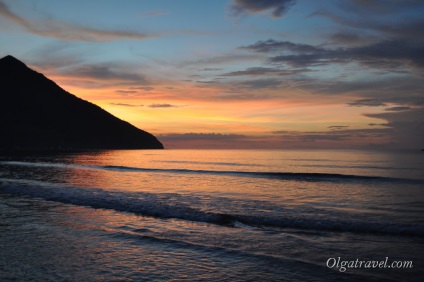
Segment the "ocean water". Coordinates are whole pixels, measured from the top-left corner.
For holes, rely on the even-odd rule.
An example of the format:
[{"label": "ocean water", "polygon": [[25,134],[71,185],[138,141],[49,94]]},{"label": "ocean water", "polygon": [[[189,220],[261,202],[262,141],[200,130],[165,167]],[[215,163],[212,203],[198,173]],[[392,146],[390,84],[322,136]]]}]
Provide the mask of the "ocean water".
[{"label": "ocean water", "polygon": [[310,281],[420,281],[424,275],[424,153],[416,152],[240,150],[131,150],[69,153],[36,153],[0,155],[0,281]]}]

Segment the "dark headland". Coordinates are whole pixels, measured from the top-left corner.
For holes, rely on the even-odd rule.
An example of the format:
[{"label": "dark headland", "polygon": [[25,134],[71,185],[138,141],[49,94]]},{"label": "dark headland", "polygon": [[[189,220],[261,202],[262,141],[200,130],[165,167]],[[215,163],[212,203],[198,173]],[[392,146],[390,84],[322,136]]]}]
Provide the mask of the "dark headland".
[{"label": "dark headland", "polygon": [[134,126],[116,117],[97,106],[68,93],[43,75],[29,68],[22,62],[11,56],[7,56],[0,59],[0,150],[54,150],[119,149],[163,149],[163,145],[153,135]]}]

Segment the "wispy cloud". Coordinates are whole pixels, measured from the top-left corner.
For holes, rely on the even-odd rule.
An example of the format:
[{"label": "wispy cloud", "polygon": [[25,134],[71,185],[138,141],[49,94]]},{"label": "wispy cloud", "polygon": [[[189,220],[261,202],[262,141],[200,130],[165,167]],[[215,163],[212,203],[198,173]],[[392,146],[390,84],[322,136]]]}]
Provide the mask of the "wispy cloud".
[{"label": "wispy cloud", "polygon": [[214,66],[224,66],[251,61],[257,61],[263,57],[263,55],[259,54],[250,53],[250,54],[245,53],[240,55],[240,52],[229,52],[222,54],[217,54],[217,55],[199,59],[197,60],[184,61],[177,67],[197,66],[195,65],[206,66],[203,70],[208,70],[219,69]]},{"label": "wispy cloud", "polygon": [[[147,84],[146,78],[142,75],[138,74],[134,71],[129,69],[125,66],[118,65],[111,63],[102,63],[100,64],[95,64],[79,65],[67,70],[63,71],[63,74],[72,77],[71,76],[88,78],[100,80],[107,82],[108,80],[132,82],[138,84]],[[133,93],[137,91],[134,90],[129,90]],[[127,94],[131,92],[126,91]]]},{"label": "wispy cloud", "polygon": [[410,110],[411,108],[412,107],[399,106],[397,107],[390,107],[385,109],[385,111],[397,112],[402,111]]},{"label": "wispy cloud", "polygon": [[154,87],[146,86],[138,86],[136,87],[129,87],[129,89],[141,90],[145,91],[149,91],[154,90]]},{"label": "wispy cloud", "polygon": [[138,91],[130,90],[117,90],[114,92],[121,94],[127,95],[132,94],[136,94],[137,92]]},{"label": "wispy cloud", "polygon": [[291,6],[295,4],[295,0],[233,0],[231,10],[234,16],[239,16],[248,13],[261,13],[267,11],[271,11],[270,16],[274,18],[279,18],[283,16]]},{"label": "wispy cloud", "polygon": [[215,81],[211,80],[213,81],[196,81],[196,83],[208,84],[212,84],[217,82]]},{"label": "wispy cloud", "polygon": [[265,41],[259,41],[252,45],[239,48],[261,53],[277,54],[275,56],[271,55],[268,59],[269,63],[288,65],[292,67],[301,67],[324,66],[334,64],[358,63],[369,67],[392,70],[400,67],[424,68],[424,61],[422,57],[422,52],[424,45],[418,42],[413,41],[390,39],[392,40],[383,40],[379,42],[368,45],[356,47],[331,49],[320,46],[316,46],[305,44],[299,44],[287,41],[278,41],[272,39]]},{"label": "wispy cloud", "polygon": [[348,33],[356,32],[360,36],[372,33],[381,37],[388,38],[408,38],[422,41],[422,37],[420,32],[424,26],[424,21],[421,15],[424,8],[424,2],[417,0],[408,0],[400,1],[386,0],[372,1],[350,0],[340,0],[336,9],[320,9],[311,14],[310,17],[319,16],[327,18],[340,25],[348,28]]},{"label": "wispy cloud", "polygon": [[364,106],[369,107],[386,106],[386,104],[381,101],[377,99],[369,98],[365,98],[367,99],[362,99],[351,102],[346,103],[351,106],[362,107]]},{"label": "wispy cloud", "polygon": [[29,21],[11,11],[4,1],[0,1],[0,16],[1,16],[22,27],[29,32],[35,34],[45,37],[50,37],[68,41],[106,42],[109,41],[114,41],[120,39],[129,39],[142,40],[151,37],[155,37],[158,35],[128,31],[117,31],[97,29],[95,28],[73,24],[51,19],[34,22]]},{"label": "wispy cloud", "polygon": [[251,50],[256,52],[265,53],[288,51],[295,53],[318,53],[322,51],[321,47],[316,47],[311,45],[295,43],[287,41],[279,41],[271,39],[264,41],[259,41],[252,45],[239,47],[243,49]]},{"label": "wispy cloud", "polygon": [[[320,79],[304,78],[302,85],[303,88],[314,93],[327,96],[345,96],[346,103],[351,106],[385,106],[388,104],[394,104],[407,106],[420,105],[424,105],[424,83],[423,79],[417,76],[391,76],[386,77],[382,76],[372,76],[361,79],[352,79],[346,80],[342,78],[337,81],[330,79]],[[356,97],[356,101],[352,101],[352,97]]]},{"label": "wispy cloud", "polygon": [[349,128],[349,126],[329,126],[327,127],[331,130],[337,130]]},{"label": "wispy cloud", "polygon": [[110,103],[110,105],[120,106],[129,107],[142,107],[145,105],[140,104],[138,105],[123,103]]},{"label": "wispy cloud", "polygon": [[153,108],[166,108],[179,107],[181,106],[165,103],[156,103],[148,105],[148,107]]},{"label": "wispy cloud", "polygon": [[198,70],[200,71],[218,71],[223,69],[221,68],[205,68],[203,69]]},{"label": "wispy cloud", "polygon": [[370,35],[360,33],[356,33],[351,31],[337,31],[329,36],[331,43],[332,43],[337,46],[344,46],[348,47],[368,45],[373,43],[378,42],[378,37]]},{"label": "wispy cloud", "polygon": [[211,133],[172,133],[168,134],[165,134],[161,135],[161,139],[165,139],[168,141],[179,141],[200,140],[225,140],[229,141],[242,139],[246,138],[246,136],[237,134],[231,134]]},{"label": "wispy cloud", "polygon": [[304,69],[287,69],[271,68],[257,67],[253,67],[251,68],[247,68],[246,70],[230,72],[229,73],[225,73],[219,76],[289,76],[311,71],[312,70]]},{"label": "wispy cloud", "polygon": [[388,133],[388,129],[348,129],[345,127],[336,126],[331,128],[335,128],[338,130],[324,131],[312,131],[308,132],[290,131],[272,131],[273,134],[281,136],[281,139],[284,140],[294,142],[307,142],[334,141],[358,141],[361,139],[367,140],[370,142],[377,140],[381,142],[387,142]]},{"label": "wispy cloud", "polygon": [[[262,79],[246,80],[238,83],[237,85],[242,87],[246,87],[250,89],[274,89],[282,86],[283,83],[284,82],[277,78],[264,78]],[[246,95],[247,98],[251,95]]]}]

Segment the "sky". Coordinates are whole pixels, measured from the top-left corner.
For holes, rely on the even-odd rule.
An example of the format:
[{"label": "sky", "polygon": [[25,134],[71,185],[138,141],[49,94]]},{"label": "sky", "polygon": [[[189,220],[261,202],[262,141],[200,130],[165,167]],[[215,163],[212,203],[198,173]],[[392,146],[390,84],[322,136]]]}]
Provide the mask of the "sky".
[{"label": "sky", "polygon": [[324,0],[156,0],[113,0],[0,0],[0,57],[12,55],[55,82],[65,90],[106,110],[116,116],[155,135],[168,148],[193,148],[334,149],[378,148],[424,149],[424,0]]}]

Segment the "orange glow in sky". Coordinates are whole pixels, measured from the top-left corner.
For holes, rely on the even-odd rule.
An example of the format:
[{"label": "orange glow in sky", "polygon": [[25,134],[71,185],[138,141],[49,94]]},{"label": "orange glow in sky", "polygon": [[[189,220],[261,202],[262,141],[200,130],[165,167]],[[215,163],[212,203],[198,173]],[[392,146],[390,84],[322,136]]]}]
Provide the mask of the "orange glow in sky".
[{"label": "orange glow in sky", "polygon": [[32,5],[32,1],[14,1],[0,0],[0,40],[1,44],[0,56],[12,55],[54,81],[65,90],[106,110],[118,117],[157,136],[168,148],[235,148],[239,147],[272,148],[339,148],[372,147],[421,148],[424,141],[424,84],[422,58],[423,43],[413,25],[422,20],[423,5],[404,5],[401,9],[394,4],[381,13],[376,6],[371,8],[356,1],[341,1],[345,4],[336,5],[330,1],[294,1],[282,13],[274,14],[272,5],[254,8],[241,1],[235,15],[232,0],[209,1],[201,8],[190,0],[182,6],[171,0],[140,2],[136,1],[123,5],[113,2],[100,7],[98,2],[87,2],[82,10],[72,1],[61,2],[44,0]]}]

